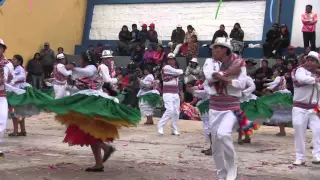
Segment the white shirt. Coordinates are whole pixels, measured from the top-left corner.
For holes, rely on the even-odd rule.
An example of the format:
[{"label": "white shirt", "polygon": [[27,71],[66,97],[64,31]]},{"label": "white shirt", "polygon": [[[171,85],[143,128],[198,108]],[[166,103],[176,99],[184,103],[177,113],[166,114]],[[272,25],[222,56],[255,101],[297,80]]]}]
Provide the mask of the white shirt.
[{"label": "white shirt", "polygon": [[112,85],[116,84],[118,82],[117,78],[113,78],[110,76],[109,69],[105,64],[101,64],[98,68],[99,70],[99,74],[103,79],[105,83],[110,83]]},{"label": "white shirt", "polygon": [[176,69],[170,66],[171,65],[167,65],[163,67],[163,73],[168,75],[175,76],[178,78],[173,78],[172,80],[165,82],[163,82],[163,85],[179,85],[179,76],[183,74],[183,70],[181,69]]}]

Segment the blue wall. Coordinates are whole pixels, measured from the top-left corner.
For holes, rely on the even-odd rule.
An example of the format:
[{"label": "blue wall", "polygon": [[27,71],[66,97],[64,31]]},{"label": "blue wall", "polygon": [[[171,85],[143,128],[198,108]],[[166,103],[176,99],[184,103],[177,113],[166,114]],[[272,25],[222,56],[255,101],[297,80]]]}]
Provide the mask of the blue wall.
[{"label": "blue wall", "polygon": [[[109,44],[115,48],[116,40],[90,40],[89,36],[92,20],[94,8],[95,5],[110,4],[127,4],[150,3],[168,3],[191,2],[189,3],[196,2],[216,2],[220,0],[87,0],[87,9],[84,27],[83,37],[81,45],[77,45],[75,49],[75,54],[80,54],[80,52],[85,51],[89,45],[95,45],[99,43],[105,44]],[[265,17],[264,22],[264,27],[262,41],[248,41],[248,43],[258,43],[262,44],[265,40],[265,36],[267,32],[277,20],[278,4],[278,0],[266,0],[267,4],[266,5]],[[291,33],[292,25],[293,21],[292,20],[294,9],[295,0],[282,0],[283,4],[281,8],[280,20],[280,24],[287,24]],[[244,57],[261,58],[262,56],[262,50],[258,48],[256,49],[246,49],[245,52]],[[201,48],[199,53],[202,57],[208,55],[208,51]],[[201,41],[200,45],[210,42],[208,41]],[[163,43],[167,43],[165,40]]]}]

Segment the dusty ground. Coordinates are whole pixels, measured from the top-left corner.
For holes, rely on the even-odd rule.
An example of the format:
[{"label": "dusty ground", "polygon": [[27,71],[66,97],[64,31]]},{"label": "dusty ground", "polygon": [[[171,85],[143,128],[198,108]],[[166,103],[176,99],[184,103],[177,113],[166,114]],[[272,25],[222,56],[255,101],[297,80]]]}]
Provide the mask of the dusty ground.
[{"label": "dusty ground", "polygon": [[[82,170],[93,164],[93,159],[90,148],[84,147],[70,147],[66,144],[61,143],[64,136],[64,127],[55,122],[52,114],[44,114],[28,119],[27,122],[28,137],[10,138],[6,138],[4,143],[0,145],[0,148],[6,153],[6,157],[0,161],[0,180],[111,180],[216,180],[214,165],[212,157],[207,157],[199,152],[203,147],[202,122],[188,121],[180,121],[179,125],[181,129],[181,136],[177,137],[169,134],[169,129],[166,129],[167,134],[161,137],[156,134],[156,126],[147,126],[139,125],[138,127],[129,129],[125,128],[121,130],[121,140],[115,141],[116,152],[105,165],[105,172],[96,174],[87,173]],[[239,173],[239,180],[320,180],[320,166],[311,165],[311,150],[308,150],[306,167],[293,168],[290,163],[294,160],[293,137],[292,129],[288,129],[287,137],[280,138],[273,135],[277,132],[277,128],[271,127],[264,127],[255,133],[252,144],[244,146],[235,145],[238,157]],[[11,130],[11,122],[8,122],[8,129]],[[308,142],[310,142],[310,132],[308,132]],[[234,138],[236,141],[236,133]]]}]

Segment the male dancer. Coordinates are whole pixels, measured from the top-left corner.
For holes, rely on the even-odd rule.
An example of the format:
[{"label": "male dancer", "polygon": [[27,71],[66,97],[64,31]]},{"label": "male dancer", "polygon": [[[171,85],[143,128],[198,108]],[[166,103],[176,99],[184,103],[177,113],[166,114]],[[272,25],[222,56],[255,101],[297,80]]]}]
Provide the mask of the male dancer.
[{"label": "male dancer", "polygon": [[319,56],[317,52],[311,51],[306,58],[306,62],[302,65],[292,74],[292,78],[294,82],[294,91],[292,115],[293,126],[295,130],[296,161],[292,164],[299,166],[299,165],[305,165],[304,156],[306,150],[305,139],[307,127],[310,127],[313,133],[313,151],[312,151],[314,159],[313,164],[320,164],[320,124],[319,113],[315,114],[315,109],[319,109],[319,100],[320,96],[319,89],[319,78],[317,74],[317,70],[320,66],[320,60]]},{"label": "male dancer", "polygon": [[239,99],[242,95],[242,91],[245,87],[245,81],[246,73],[242,67],[243,63],[241,59],[232,59],[232,47],[229,39],[223,38],[218,38],[212,46],[212,53],[213,57],[206,60],[203,70],[210,87],[210,98],[209,123],[212,139],[212,148],[218,176],[219,180],[235,180],[237,176],[237,168],[235,162],[235,153],[231,133],[236,122],[238,122],[238,118],[235,114],[240,114],[240,104]]},{"label": "male dancer", "polygon": [[[4,53],[7,48],[7,47],[2,39],[0,39],[0,143],[3,139],[3,137],[6,130],[6,124],[8,117],[8,105],[6,97],[5,87],[5,83],[7,78],[5,78],[5,71],[8,72],[5,67],[8,63],[7,59],[4,57]],[[0,157],[3,157],[4,155],[4,154],[1,150],[0,152]]]}]

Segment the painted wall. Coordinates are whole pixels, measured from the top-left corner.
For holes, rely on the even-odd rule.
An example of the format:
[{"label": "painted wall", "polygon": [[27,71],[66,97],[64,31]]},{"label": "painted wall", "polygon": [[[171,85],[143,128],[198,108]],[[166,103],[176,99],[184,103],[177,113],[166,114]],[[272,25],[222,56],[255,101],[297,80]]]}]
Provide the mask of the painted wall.
[{"label": "painted wall", "polygon": [[43,47],[43,43],[46,41],[50,42],[52,48],[56,51],[59,46],[64,47],[66,53],[73,54],[74,50],[76,44],[80,44],[82,40],[83,30],[83,26],[85,19],[87,0],[32,0],[32,6],[30,7],[29,0],[7,0],[0,8],[0,21],[1,25],[0,32],[0,37],[4,40],[8,47],[6,55],[9,59],[15,54],[21,54],[27,60],[33,57],[34,53],[39,51]]},{"label": "painted wall", "polygon": [[218,19],[215,20],[215,12],[219,2],[167,3],[131,4],[111,4],[95,5],[94,7],[89,39],[92,40],[118,40],[118,35],[123,25],[127,25],[131,30],[131,24],[135,23],[139,25],[154,23],[156,24],[156,29],[161,40],[170,40],[172,31],[180,23],[186,31],[186,26],[190,24],[197,30],[199,40],[206,41],[211,40],[214,33],[219,28],[220,24],[225,24],[227,33],[229,34],[235,22],[239,22],[241,25],[245,33],[245,40],[250,41],[261,41],[263,36],[264,21],[266,6],[266,1],[234,1],[230,2],[227,1],[223,2],[219,12]]},{"label": "painted wall", "polygon": [[[306,1],[302,0],[296,0],[295,5],[293,19],[292,37],[291,44],[294,46],[299,47],[303,47],[303,38],[301,30],[302,30],[301,14],[305,12],[305,7],[307,4],[311,4],[313,7],[313,12],[318,13],[318,18],[320,18],[320,0],[310,0]],[[319,19],[317,24],[316,31],[316,36],[317,34],[316,41],[316,46],[319,47],[320,45],[320,24]]]}]

